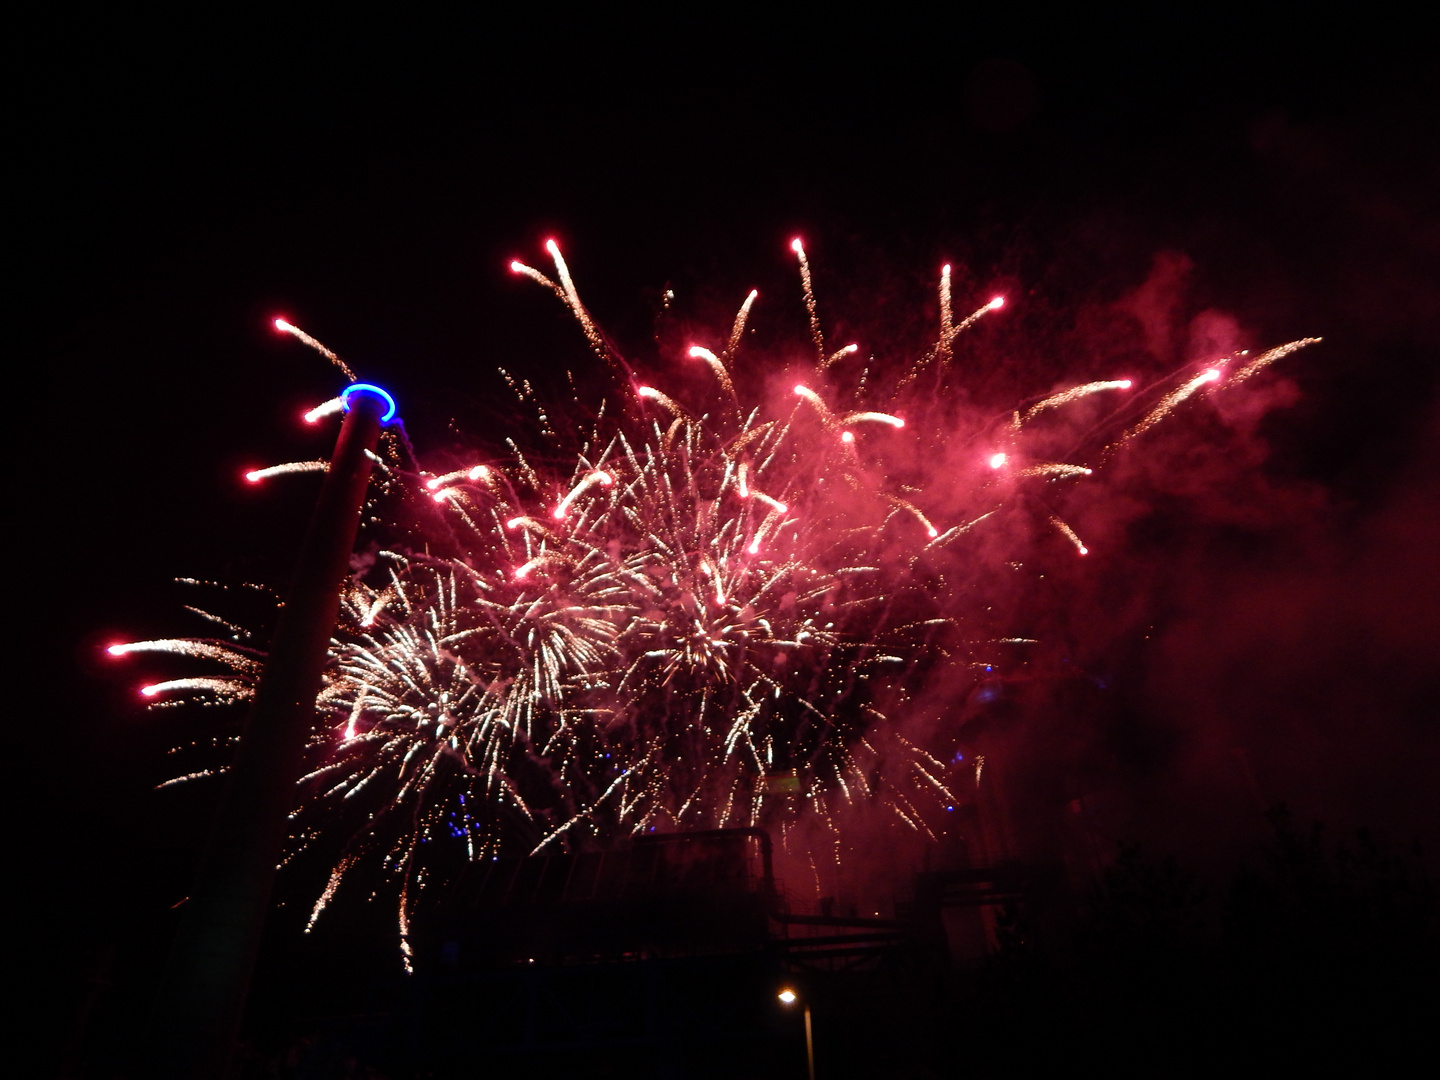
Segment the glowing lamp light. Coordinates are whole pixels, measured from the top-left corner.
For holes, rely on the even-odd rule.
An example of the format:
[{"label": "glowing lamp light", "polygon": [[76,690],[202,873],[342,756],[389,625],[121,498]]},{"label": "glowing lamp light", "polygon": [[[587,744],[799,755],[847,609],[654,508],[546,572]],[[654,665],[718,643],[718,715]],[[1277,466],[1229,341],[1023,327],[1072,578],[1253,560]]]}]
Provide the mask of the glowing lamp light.
[{"label": "glowing lamp light", "polygon": [[1003,467],[1008,459],[1008,455],[1003,452],[998,452],[991,455],[988,459],[988,463],[991,468],[997,470]]},{"label": "glowing lamp light", "polygon": [[798,998],[797,994],[790,988],[784,988],[777,995],[778,999],[785,1005],[792,1005]]},{"label": "glowing lamp light", "polygon": [[395,416],[398,409],[393,398],[387,391],[373,384],[355,383],[347,387],[342,392],[341,397],[345,411],[349,411],[351,398],[357,393],[368,393],[377,396],[386,403],[387,410],[380,419],[381,424],[388,424]]}]

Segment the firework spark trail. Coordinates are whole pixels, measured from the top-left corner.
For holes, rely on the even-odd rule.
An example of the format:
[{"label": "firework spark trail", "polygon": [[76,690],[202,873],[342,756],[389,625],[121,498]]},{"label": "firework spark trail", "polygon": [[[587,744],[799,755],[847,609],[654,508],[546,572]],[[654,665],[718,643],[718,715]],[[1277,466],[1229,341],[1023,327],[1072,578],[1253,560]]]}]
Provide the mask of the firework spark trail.
[{"label": "firework spark trail", "polygon": [[[801,817],[811,816],[840,841],[839,815],[851,806],[879,806],[925,836],[952,797],[945,765],[895,731],[889,709],[918,689],[909,681],[934,634],[966,615],[960,599],[931,588],[934,560],[1038,485],[1085,483],[1096,470],[1030,454],[1028,420],[1105,391],[1129,389],[1129,380],[1088,381],[1008,412],[1002,424],[976,427],[974,452],[1004,483],[975,489],[979,505],[959,514],[918,487],[891,488],[882,461],[863,455],[850,425],[880,425],[926,448],[951,423],[933,395],[899,395],[936,358],[942,378],[957,335],[1000,304],[998,297],[955,324],[948,266],[941,273],[938,341],[907,370],[891,397],[836,413],[808,382],[794,383],[795,402],[776,417],[741,396],[761,383],[732,376],[757,293],[744,299],[722,354],[694,345],[688,354],[710,366],[727,406],[721,410],[628,378],[631,368],[587,313],[557,245],[550,243],[559,283],[516,261],[511,270],[555,292],[614,374],[621,405],[638,398],[660,409],[597,409],[584,423],[551,425],[527,381],[508,381],[541,418],[544,446],[523,449],[510,439],[507,461],[422,473],[403,441],[388,443],[375,513],[402,532],[346,590],[318,712],[296,820],[343,818],[350,832],[310,918],[312,925],[356,866],[376,859],[403,879],[399,915],[406,950],[411,898],[447,846],[463,841],[464,859],[605,840],[650,829],[770,824],[787,837]],[[235,642],[175,638],[113,646],[110,653],[167,652],[220,665],[226,675],[174,679],[143,688],[147,697],[242,701],[251,694],[261,660],[236,627]],[[1214,368],[1170,390],[1106,454],[1151,429],[1220,372]],[[795,241],[818,375],[849,349],[826,355],[807,257]],[[1230,383],[1312,341],[1303,338],[1252,360]],[[1088,550],[1070,526],[1051,512],[1049,522],[1083,556]],[[277,476],[322,464],[294,463],[252,473]],[[319,824],[299,830],[304,845],[327,831]]]},{"label": "firework spark trail", "polygon": [[823,333],[821,329],[809,262],[801,240],[797,238],[791,242],[791,248],[797,255],[802,281],[804,300],[809,319],[810,332],[815,348],[819,369],[823,371],[831,363],[826,354]]},{"label": "firework spark trail", "polygon": [[1089,550],[1070,526],[1056,516],[1051,515],[1050,522],[1056,529],[1070,541],[1080,555],[1089,555]]},{"label": "firework spark trail", "polygon": [[[937,360],[942,361],[942,368],[953,359],[953,342],[965,331],[969,329],[988,313],[1004,306],[1004,298],[997,296],[968,316],[958,324],[950,324],[948,315],[943,321],[945,325],[935,346],[915,361],[899,383],[899,389],[903,389],[915,380],[930,363]],[[948,276],[942,270],[942,281],[947,283],[945,290],[945,304],[949,305]]]},{"label": "firework spark trail", "polygon": [[1307,346],[1320,343],[1323,339],[1316,337],[1306,337],[1272,348],[1250,361],[1234,373],[1228,381],[1227,386],[1239,385],[1270,364]]},{"label": "firework spark trail", "polygon": [[329,462],[321,460],[293,462],[248,471],[243,475],[249,483],[257,483],[272,477],[291,474],[310,472],[328,472]]},{"label": "firework spark trail", "polygon": [[1218,381],[1222,376],[1221,369],[1212,367],[1193,377],[1176,389],[1164,395],[1145,417],[1124,433],[1111,447],[1111,451],[1129,442],[1148,431],[1168,416],[1175,408],[1207,384]]},{"label": "firework spark trail", "polygon": [[306,423],[315,423],[324,418],[342,412],[345,407],[345,398],[337,396],[306,412],[302,418]]},{"label": "firework spark trail", "polygon": [[325,357],[338,368],[347,381],[352,383],[358,381],[356,376],[344,360],[318,340],[283,318],[274,319],[274,325],[277,330],[291,335]]},{"label": "firework spark trail", "polygon": [[720,384],[730,398],[738,402],[735,388],[728,371],[721,359],[709,350],[700,346],[692,346],[687,354],[691,357],[705,360],[715,375]]},{"label": "firework spark trail", "polygon": [[1133,384],[1131,379],[1097,381],[1081,385],[1045,398],[1031,406],[1022,415],[1016,410],[1014,424],[1017,429],[1043,411],[1069,404],[1081,398],[1096,393],[1109,390],[1128,390]]},{"label": "firework spark trail", "polygon": [[754,303],[758,296],[758,290],[752,290],[746,297],[736,315],[726,346],[725,353],[727,357],[733,356],[737,351],[742,341],[749,314]]},{"label": "firework spark trail", "polygon": [[188,638],[184,639],[159,639],[119,644],[109,646],[106,651],[113,656],[121,656],[137,652],[159,652],[218,661],[239,672],[250,674],[258,672],[261,659],[225,642],[204,639]]},{"label": "firework spark trail", "polygon": [[952,340],[953,316],[951,280],[951,267],[949,263],[942,265],[939,287],[940,325],[938,350],[941,363],[949,363],[953,358]]}]

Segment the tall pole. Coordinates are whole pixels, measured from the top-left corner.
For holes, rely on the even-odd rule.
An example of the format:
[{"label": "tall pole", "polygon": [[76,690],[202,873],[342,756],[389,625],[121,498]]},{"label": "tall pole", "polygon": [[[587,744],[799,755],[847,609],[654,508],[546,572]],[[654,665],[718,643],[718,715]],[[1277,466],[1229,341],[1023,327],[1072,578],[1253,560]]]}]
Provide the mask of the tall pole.
[{"label": "tall pole", "polygon": [[284,842],[287,816],[292,807],[328,652],[382,422],[394,413],[393,401],[379,389],[358,384],[346,390],[347,411],[230,773],[157,994],[148,1030],[149,1075],[161,1080],[222,1080],[228,1073]]},{"label": "tall pole", "polygon": [[807,1061],[807,1070],[808,1080],[815,1080],[815,1068],[814,1061],[811,1010],[807,1002],[804,1008],[804,1021],[806,1041]]}]

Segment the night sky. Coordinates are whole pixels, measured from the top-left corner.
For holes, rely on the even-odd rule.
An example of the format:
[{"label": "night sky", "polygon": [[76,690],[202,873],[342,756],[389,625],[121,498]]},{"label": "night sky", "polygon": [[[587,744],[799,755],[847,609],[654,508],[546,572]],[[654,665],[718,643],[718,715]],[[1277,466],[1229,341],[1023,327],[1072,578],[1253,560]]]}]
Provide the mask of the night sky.
[{"label": "night sky", "polygon": [[919,14],[838,3],[807,16],[734,6],[711,15],[418,17],[398,9],[344,15],[103,15],[30,27],[26,81],[16,96],[22,282],[14,316],[12,414],[22,513],[12,519],[12,611],[18,619],[10,750],[29,901],[46,910],[46,977],[63,1028],[78,972],[106,945],[152,934],[184,890],[208,797],[151,792],[192,718],[137,708],[141,662],[119,672],[97,654],[109,641],[193,632],[175,576],[284,583],[314,487],[246,489],[241,468],[328,454],[327,436],[301,431],[294,417],[338,388],[324,361],[268,328],[277,313],[294,319],[396,395],[421,458],[482,445],[509,412],[493,371],[500,364],[542,382],[592,362],[555,298],[505,272],[511,257],[541,265],[543,239],[558,237],[591,310],[621,341],[643,353],[661,291],[724,308],[755,284],[793,319],[799,308],[789,237],[806,237],[823,309],[845,335],[928,317],[936,268],[949,259],[1022,300],[1006,313],[1067,341],[1085,340],[1085,313],[1163,300],[1194,333],[1200,313],[1226,317],[1258,346],[1314,334],[1326,342],[1286,362],[1279,402],[1255,428],[1266,513],[1228,531],[1223,546],[1156,539],[1154,639],[1142,647],[1120,633],[1111,672],[1150,738],[1136,783],[1156,845],[1211,854],[1233,825],[1206,764],[1243,744],[1262,795],[1342,830],[1366,823],[1399,841],[1438,841],[1440,437],[1440,227],[1436,69],[1418,30],[1382,13],[1331,23],[1196,10],[1187,17]]}]

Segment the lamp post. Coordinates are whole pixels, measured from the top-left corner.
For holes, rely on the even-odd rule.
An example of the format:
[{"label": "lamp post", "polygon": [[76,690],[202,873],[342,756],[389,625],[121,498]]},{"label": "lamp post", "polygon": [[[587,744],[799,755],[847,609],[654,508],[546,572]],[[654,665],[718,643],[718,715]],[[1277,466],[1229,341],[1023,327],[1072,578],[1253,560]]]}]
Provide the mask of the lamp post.
[{"label": "lamp post", "polygon": [[219,1080],[227,1074],[251,979],[307,739],[363,505],[380,428],[395,416],[394,400],[379,387],[355,383],[342,394],[347,411],[280,618],[181,923],[169,955],[151,1015],[148,1034],[149,1075],[167,1080]]},{"label": "lamp post", "polygon": [[[808,1080],[815,1080],[815,1075],[811,1011],[808,1001],[802,1003],[806,1043],[807,1063],[807,1074]],[[777,995],[782,1004],[788,1007],[794,1005],[800,997],[795,990],[789,987],[785,987]]]}]

